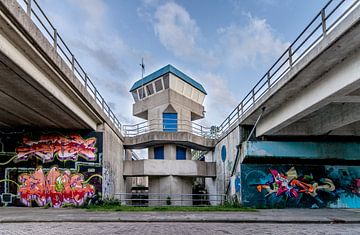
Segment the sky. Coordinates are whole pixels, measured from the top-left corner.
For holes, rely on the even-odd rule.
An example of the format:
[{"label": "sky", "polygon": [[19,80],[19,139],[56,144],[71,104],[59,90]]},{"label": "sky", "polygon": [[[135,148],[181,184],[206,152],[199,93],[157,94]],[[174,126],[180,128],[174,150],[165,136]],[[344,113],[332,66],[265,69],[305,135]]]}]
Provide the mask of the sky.
[{"label": "sky", "polygon": [[206,114],[201,123],[206,126],[219,125],[228,115],[311,20],[327,2],[327,0],[179,0],[162,1],[158,0],[39,0],[39,3],[73,52],[80,63],[119,119],[122,124],[132,124],[142,121],[132,116],[133,99],[129,91],[134,82],[141,78],[141,58],[144,58],[146,76],[170,63],[203,85],[208,94],[204,103]]}]

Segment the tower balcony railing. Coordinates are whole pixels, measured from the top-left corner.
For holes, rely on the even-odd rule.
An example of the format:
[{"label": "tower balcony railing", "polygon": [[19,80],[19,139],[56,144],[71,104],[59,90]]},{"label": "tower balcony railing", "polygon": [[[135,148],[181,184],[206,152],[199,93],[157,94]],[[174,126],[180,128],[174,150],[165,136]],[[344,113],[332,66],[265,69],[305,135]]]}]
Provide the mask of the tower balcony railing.
[{"label": "tower balcony railing", "polygon": [[136,124],[130,125],[123,125],[123,129],[126,137],[135,137],[135,136],[152,132],[167,132],[171,133],[178,132],[184,132],[191,133],[195,135],[204,137],[210,139],[215,139],[219,136],[216,128],[210,127],[205,127],[201,125],[194,122],[188,120],[174,119],[152,119],[150,120],[141,122]]}]

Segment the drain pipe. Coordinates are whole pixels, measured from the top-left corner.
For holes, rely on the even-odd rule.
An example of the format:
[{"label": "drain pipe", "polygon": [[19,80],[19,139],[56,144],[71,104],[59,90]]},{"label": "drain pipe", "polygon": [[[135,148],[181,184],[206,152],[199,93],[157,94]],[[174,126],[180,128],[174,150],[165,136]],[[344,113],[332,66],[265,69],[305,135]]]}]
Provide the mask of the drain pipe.
[{"label": "drain pipe", "polygon": [[[234,163],[230,177],[231,177],[235,174],[236,168],[238,164],[240,157],[240,150],[242,141],[241,143],[240,141],[239,145],[236,146],[237,150],[235,161]],[[265,111],[265,107],[263,107],[262,110],[261,114],[260,114],[255,123],[254,126],[251,131],[246,141],[249,141],[254,132],[259,121],[263,115],[264,111]],[[227,186],[225,194],[227,195],[229,191],[230,187],[231,181],[229,181],[228,186]]]}]

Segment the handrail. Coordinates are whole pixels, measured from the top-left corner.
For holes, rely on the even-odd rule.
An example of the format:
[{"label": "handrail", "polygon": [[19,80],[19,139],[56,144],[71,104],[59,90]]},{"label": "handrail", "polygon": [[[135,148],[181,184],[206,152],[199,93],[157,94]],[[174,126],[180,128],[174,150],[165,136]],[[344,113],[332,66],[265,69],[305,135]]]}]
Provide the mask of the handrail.
[{"label": "handrail", "polygon": [[[342,0],[333,7],[333,0],[330,0],[309,23],[299,35],[276,61],[259,81],[255,85],[251,90],[230,113],[218,127],[220,135],[226,133],[237,121],[242,119],[245,116],[246,112],[250,110],[260,98],[264,96],[276,83],[284,77],[285,73],[289,71],[302,58],[309,52],[311,48],[327,35],[327,33],[333,29],[336,24],[348,13],[359,4],[360,0],[355,0],[347,9],[341,9],[340,7],[346,0]],[[329,26],[328,24],[335,12],[339,11],[339,16],[333,20],[333,21]]]},{"label": "handrail", "polygon": [[[51,22],[45,13],[36,0],[22,0],[25,4],[25,9],[24,9],[29,17],[33,22],[41,31],[45,30],[49,37],[47,37],[44,35],[53,46],[54,49],[58,54],[65,62],[73,72],[74,75],[81,83],[104,112],[106,116],[108,116],[110,120],[123,135],[122,125],[105,100],[88,76],[88,75],[78,61],[55,27]],[[34,14],[35,19],[31,18]],[[45,26],[49,24],[49,27]]]},{"label": "handrail", "polygon": [[[152,131],[175,132],[188,132],[200,136],[211,139],[217,139],[218,135],[217,131],[212,128],[206,127],[194,122],[187,120],[167,118],[162,119],[152,119],[135,124],[127,125],[123,125],[124,135],[127,137],[133,137],[142,134],[148,133]],[[163,121],[173,121],[168,123]]]}]

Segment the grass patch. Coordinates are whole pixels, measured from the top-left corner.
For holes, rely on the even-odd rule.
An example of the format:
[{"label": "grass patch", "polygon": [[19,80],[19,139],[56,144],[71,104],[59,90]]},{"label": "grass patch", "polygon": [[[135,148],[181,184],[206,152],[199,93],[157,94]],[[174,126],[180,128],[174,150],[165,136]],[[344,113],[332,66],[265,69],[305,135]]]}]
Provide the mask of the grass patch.
[{"label": "grass patch", "polygon": [[136,212],[173,212],[227,212],[255,212],[256,209],[244,207],[240,207],[218,206],[150,206],[146,207],[138,206],[113,205],[108,205],[104,204],[105,205],[91,205],[86,208],[90,211],[113,211]]}]

